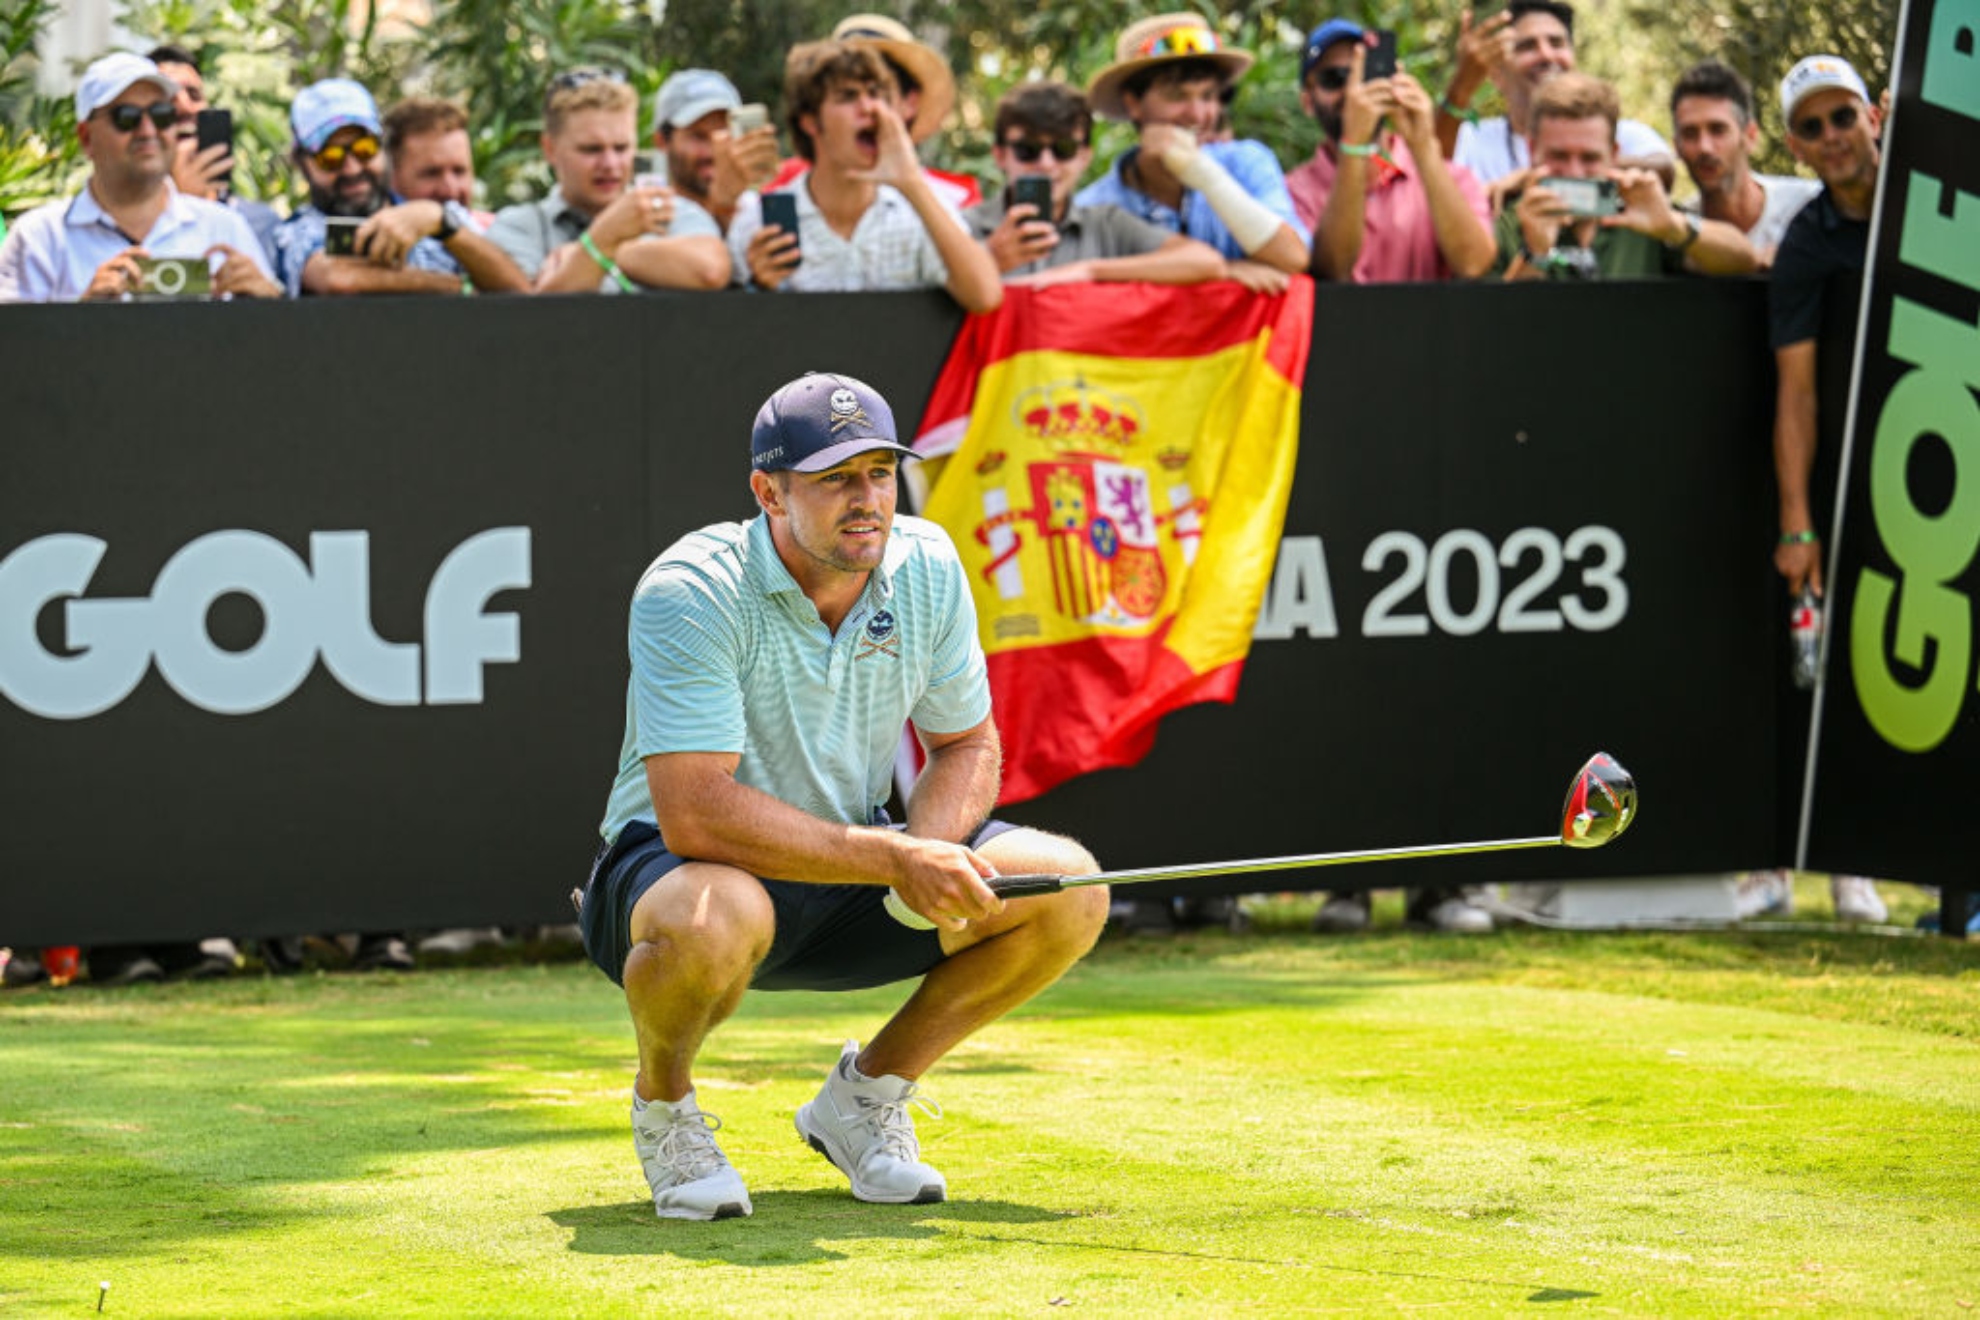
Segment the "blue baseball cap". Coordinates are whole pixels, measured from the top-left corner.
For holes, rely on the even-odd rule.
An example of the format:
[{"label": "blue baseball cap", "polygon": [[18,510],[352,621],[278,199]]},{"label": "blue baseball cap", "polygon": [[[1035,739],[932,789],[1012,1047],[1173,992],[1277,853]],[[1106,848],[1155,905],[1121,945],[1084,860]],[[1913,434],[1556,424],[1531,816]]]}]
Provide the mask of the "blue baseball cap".
[{"label": "blue baseball cap", "polygon": [[763,472],[790,471],[816,473],[875,449],[889,449],[905,457],[916,457],[913,450],[899,443],[893,415],[886,401],[871,387],[853,377],[827,373],[809,373],[777,390],[762,406],[755,421],[752,438],[752,467]]},{"label": "blue baseball cap", "polygon": [[1344,40],[1365,41],[1365,30],[1361,25],[1344,18],[1333,18],[1320,25],[1309,34],[1303,52],[1300,77],[1302,81],[1332,45]]},{"label": "blue baseball cap", "polygon": [[333,78],[315,82],[298,93],[291,107],[291,125],[297,142],[306,152],[315,153],[340,129],[351,126],[361,127],[376,135],[382,135],[382,126],[376,104],[366,88],[351,79]]}]

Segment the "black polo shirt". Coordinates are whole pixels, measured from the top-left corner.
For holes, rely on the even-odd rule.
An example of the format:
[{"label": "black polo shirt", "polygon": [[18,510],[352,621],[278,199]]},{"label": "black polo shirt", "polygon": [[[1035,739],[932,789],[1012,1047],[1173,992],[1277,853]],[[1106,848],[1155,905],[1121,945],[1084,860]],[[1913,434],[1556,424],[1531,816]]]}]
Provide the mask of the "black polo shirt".
[{"label": "black polo shirt", "polygon": [[1842,274],[1859,275],[1866,269],[1869,221],[1846,218],[1835,206],[1830,192],[1826,187],[1796,214],[1777,249],[1769,284],[1770,345],[1775,349],[1819,338],[1824,322],[1824,302],[1832,277]]}]

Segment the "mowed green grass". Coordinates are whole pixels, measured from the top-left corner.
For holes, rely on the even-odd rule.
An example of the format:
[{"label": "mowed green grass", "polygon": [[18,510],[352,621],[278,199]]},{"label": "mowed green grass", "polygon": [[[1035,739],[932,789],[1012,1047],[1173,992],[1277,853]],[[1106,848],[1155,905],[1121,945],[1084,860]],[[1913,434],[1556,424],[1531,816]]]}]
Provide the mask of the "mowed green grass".
[{"label": "mowed green grass", "polygon": [[0,1313],[90,1315],[107,1279],[106,1315],[809,1315],[1479,1313],[1682,1315],[1773,1314],[1966,1316],[1980,1294],[1980,944],[1813,933],[1312,937],[1285,924],[1257,935],[1111,941],[1035,1005],[968,1042],[927,1083],[947,1115],[920,1123],[926,1155],[949,1175],[954,1200],[931,1207],[864,1206],[790,1128],[844,1039],[869,1033],[899,995],[753,995],[704,1056],[700,1092],[755,1197],[755,1218],[709,1225],[655,1220],[631,1152],[625,1112],[632,1038],[615,988],[582,964],[11,994],[0,1002]]}]

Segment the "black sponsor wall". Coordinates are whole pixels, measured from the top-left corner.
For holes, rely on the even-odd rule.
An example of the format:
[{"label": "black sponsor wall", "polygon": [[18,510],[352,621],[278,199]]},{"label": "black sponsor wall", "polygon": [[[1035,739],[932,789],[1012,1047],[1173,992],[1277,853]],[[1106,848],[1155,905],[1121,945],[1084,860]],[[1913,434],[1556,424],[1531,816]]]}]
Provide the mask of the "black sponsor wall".
[{"label": "black sponsor wall", "polygon": [[[1980,695],[1976,694],[1975,598],[1980,592],[1980,281],[1980,66],[1975,62],[1972,9],[1938,0],[1910,0],[1901,34],[1896,114],[1886,132],[1880,207],[1864,304],[1861,381],[1852,419],[1842,527],[1830,574],[1829,636],[1807,849],[1810,865],[1944,885],[1949,930],[1966,917],[1952,891],[1976,889],[1974,862],[1946,827],[1946,809],[1980,773]],[[1817,467],[1831,469],[1839,451],[1824,447]],[[1825,379],[1824,408],[1838,401]]]},{"label": "black sponsor wall", "polygon": [[[560,919],[586,865],[623,727],[624,603],[642,567],[675,534],[749,509],[742,447],[756,407],[774,386],[809,367],[851,370],[883,389],[911,429],[946,351],[955,315],[938,296],[733,297],[405,301],[260,307],[0,308],[0,350],[8,364],[8,480],[0,485],[0,564],[40,537],[82,533],[108,543],[84,596],[146,601],[165,562],[198,537],[232,528],[262,533],[310,562],[312,533],[365,532],[370,626],[379,644],[425,643],[428,584],[454,547],[489,529],[528,528],[530,585],[493,594],[483,611],[519,621],[521,661],[482,664],[479,703],[383,705],[358,697],[319,663],[288,697],[252,714],[218,715],[184,700],[153,667],[125,700],[87,719],[47,719],[0,699],[0,939],[25,944]],[[1173,715],[1144,767],[1089,777],[1008,814],[1075,832],[1118,865],[1549,833],[1569,773],[1597,747],[1620,756],[1644,785],[1642,823],[1603,853],[1523,853],[1434,864],[1449,878],[1655,873],[1730,868],[1770,861],[1778,805],[1773,774],[1776,595],[1766,563],[1771,504],[1765,437],[1771,398],[1757,284],[1610,287],[1321,289],[1299,474],[1286,534],[1305,576],[1283,573],[1258,644],[1238,703]],[[315,608],[265,613],[239,593],[216,599],[205,623],[216,644],[237,653],[353,616],[317,565]],[[0,571],[0,666],[65,648],[64,601],[22,617],[23,574]],[[1500,608],[1479,611],[1480,556],[1498,565]],[[1404,870],[1309,874],[1305,882],[1392,883]],[[1397,597],[1380,615],[1398,636],[1367,636],[1370,604],[1385,586]],[[1338,633],[1326,637],[1314,591],[1321,557]],[[1629,596],[1619,613],[1597,581],[1605,565]],[[191,628],[153,603],[146,627]],[[1400,580],[1420,551],[1423,586]]]},{"label": "black sponsor wall", "polygon": [[[1769,581],[1771,367],[1765,361],[1762,288],[1747,283],[1611,287],[1322,289],[1303,408],[1302,452],[1285,537],[1321,539],[1339,635],[1256,641],[1235,707],[1198,707],[1170,716],[1142,766],[1090,776],[1009,814],[1081,835],[1109,865],[1128,866],[1548,835],[1572,773],[1592,751],[1609,750],[1639,777],[1642,819],[1622,841],[1599,852],[1561,849],[1272,875],[1262,887],[1687,873],[1761,864],[1773,855],[1774,813],[1786,809],[1773,776],[1776,594]],[[1571,592],[1599,616],[1607,596],[1581,579],[1616,557],[1595,545],[1619,546],[1627,608],[1609,626],[1539,631]],[[1477,548],[1500,557],[1501,609],[1478,621]],[[1465,633],[1441,627],[1429,599],[1439,558],[1449,567],[1442,617]],[[1256,878],[1196,883],[1197,889],[1255,890]],[[1542,587],[1547,556],[1561,551],[1560,577]],[[1403,590],[1419,546],[1424,585]],[[1375,620],[1369,610],[1383,590],[1400,594]],[[1534,593],[1524,608],[1507,609],[1520,583]],[[1564,553],[1580,531],[1590,545],[1572,559]]]}]

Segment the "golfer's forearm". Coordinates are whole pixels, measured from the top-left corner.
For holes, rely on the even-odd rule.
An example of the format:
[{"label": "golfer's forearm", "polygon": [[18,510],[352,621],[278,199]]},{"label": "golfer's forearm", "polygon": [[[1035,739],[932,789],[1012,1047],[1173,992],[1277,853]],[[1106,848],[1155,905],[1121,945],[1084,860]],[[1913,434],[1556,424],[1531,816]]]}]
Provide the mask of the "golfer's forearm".
[{"label": "golfer's forearm", "polygon": [[915,836],[962,842],[986,819],[995,804],[1001,773],[1001,748],[994,739],[973,738],[933,749],[908,804],[907,831]]},{"label": "golfer's forearm", "polygon": [[826,821],[724,776],[725,782],[689,786],[673,779],[663,788],[648,771],[661,831],[669,850],[681,857],[733,866],[759,877],[820,883],[890,884],[898,875],[901,850],[898,836],[891,830]]}]

